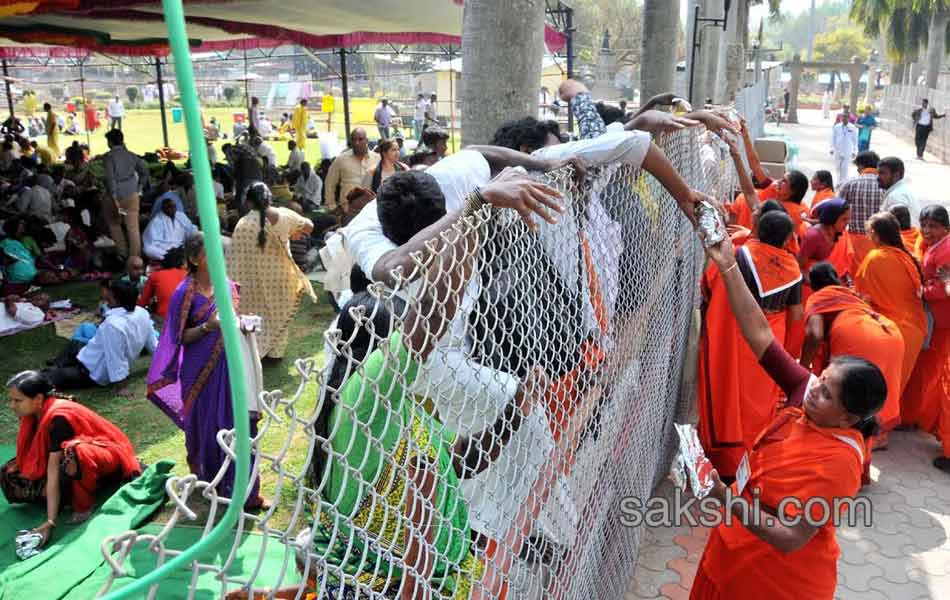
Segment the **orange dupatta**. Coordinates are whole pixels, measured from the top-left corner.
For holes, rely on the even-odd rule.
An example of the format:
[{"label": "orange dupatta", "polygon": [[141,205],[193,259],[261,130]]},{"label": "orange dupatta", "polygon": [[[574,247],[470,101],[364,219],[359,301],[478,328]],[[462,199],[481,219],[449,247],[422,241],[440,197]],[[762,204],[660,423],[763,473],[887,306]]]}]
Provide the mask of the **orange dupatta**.
[{"label": "orange dupatta", "polygon": [[857,293],[870,299],[870,303],[873,308],[894,322],[900,330],[904,341],[904,351],[901,381],[901,390],[905,389],[925,339],[927,330],[927,319],[921,298],[922,283],[919,268],[912,257],[901,249],[888,246],[882,246],[870,252],[866,257],[856,275],[855,284]]},{"label": "orange dupatta", "polygon": [[[726,290],[717,267],[711,266],[703,276],[707,299],[699,356],[699,436],[709,457],[722,476],[733,477],[742,457],[762,430],[773,419],[781,391],[761,366],[743,338],[730,308]],[[766,297],[784,290],[801,281],[801,275],[795,258],[785,250],[772,247],[753,238],[748,240],[740,249],[751,269],[760,297]],[[766,315],[775,336],[782,343],[785,337],[787,310]]]},{"label": "orange dupatta", "polygon": [[[851,290],[842,286],[828,286],[812,294],[806,303],[805,320],[817,314],[836,314],[829,330],[826,330],[827,358],[846,355],[863,358],[878,367],[884,376],[887,386],[887,400],[877,417],[882,429],[888,431],[900,423],[900,400],[904,351],[904,341],[899,328],[893,321],[877,313]],[[814,366],[815,373],[820,373],[825,365],[820,363]]]}]

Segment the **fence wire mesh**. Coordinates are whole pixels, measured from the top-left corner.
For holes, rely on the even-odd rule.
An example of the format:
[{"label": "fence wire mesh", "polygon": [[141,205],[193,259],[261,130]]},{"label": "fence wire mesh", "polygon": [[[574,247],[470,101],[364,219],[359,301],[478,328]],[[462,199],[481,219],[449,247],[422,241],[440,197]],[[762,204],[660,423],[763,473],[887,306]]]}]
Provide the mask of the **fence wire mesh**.
[{"label": "fence wire mesh", "polygon": [[[672,424],[682,410],[681,387],[703,256],[691,226],[668,193],[646,171],[608,164],[578,183],[568,168],[538,177],[562,192],[568,209],[557,223],[532,234],[513,211],[479,210],[433,243],[393,290],[376,283],[349,305],[325,336],[333,351],[325,367],[310,359],[296,361],[301,383],[292,398],[278,392],[262,395],[263,419],[255,440],[255,469],[277,477],[274,507],[292,498],[290,520],[275,518],[275,509],[241,516],[231,547],[192,565],[189,597],[195,597],[199,575],[214,574],[221,595],[243,589],[263,598],[620,598],[627,587],[637,559],[641,530],[622,525],[620,505],[625,497],[647,498],[667,472],[673,446]],[[188,476],[171,478],[166,486],[174,511],[160,534],[128,532],[105,539],[101,545],[113,572],[103,594],[143,555],[159,565],[178,552],[168,540],[175,526],[198,521],[208,532],[230,499],[218,496],[214,484]],[[734,171],[724,161],[714,138],[692,129],[659,140],[669,159],[693,188],[725,198],[735,187]],[[277,453],[261,452],[261,441],[279,430],[285,441]],[[238,547],[253,530],[260,549],[238,559]],[[309,442],[305,461],[291,455],[291,441],[303,435]],[[233,432],[222,431],[217,440],[232,455]],[[319,394],[313,411],[299,411],[307,394]]]}]

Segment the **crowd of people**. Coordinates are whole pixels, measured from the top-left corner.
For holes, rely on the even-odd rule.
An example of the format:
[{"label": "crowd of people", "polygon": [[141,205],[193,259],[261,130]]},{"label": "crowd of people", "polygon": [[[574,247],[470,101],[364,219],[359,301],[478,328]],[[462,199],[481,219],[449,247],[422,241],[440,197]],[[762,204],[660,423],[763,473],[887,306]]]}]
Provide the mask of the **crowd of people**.
[{"label": "crowd of people", "polygon": [[[715,469],[714,499],[761,490],[762,511],[773,514],[781,498],[851,498],[867,480],[872,450],[880,450],[895,427],[916,427],[943,437],[943,455],[933,465],[950,472],[950,245],[950,217],[942,206],[918,206],[898,158],[847,150],[860,175],[790,172],[774,181],[763,170],[746,124],[709,110],[668,113],[656,107],[685,104],[673,94],[657,95],[634,113],[595,101],[582,83],[568,79],[558,91],[576,118],[580,139],[573,140],[557,123],[528,117],[502,124],[491,143],[447,155],[447,133],[426,121],[435,97],[416,105],[421,143],[412,154],[384,135],[371,150],[366,130],[353,129],[345,152],[315,168],[306,161],[305,100],[291,115],[290,159],[282,166],[259,133],[260,115],[252,102],[249,135],[233,140],[211,164],[226,245],[232,304],[240,319],[253,436],[260,420],[261,362],[285,359],[290,325],[304,296],[317,300],[306,271],[319,262],[338,316],[326,338],[328,362],[311,433],[316,441],[308,473],[322,516],[295,541],[307,592],[324,587],[342,597],[358,590],[347,575],[387,597],[418,598],[429,586],[456,598],[506,598],[513,560],[528,552],[572,562],[582,517],[567,486],[575,455],[590,436],[611,370],[607,352],[635,322],[630,271],[640,233],[623,218],[634,207],[610,203],[594,192],[578,205],[511,166],[542,173],[570,167],[579,182],[593,168],[619,164],[649,172],[695,225],[700,202],[721,203],[691,188],[652,137],[702,124],[703,170],[728,153],[740,181],[722,205],[731,235],[706,249],[710,261],[702,280],[704,318],[699,357],[699,433]],[[235,470],[216,433],[234,427],[228,369],[191,175],[172,164],[149,163],[128,150],[118,126],[107,133],[110,151],[102,158],[75,155],[63,165],[49,136],[50,166],[21,154],[4,169],[4,308],[9,319],[30,318],[32,286],[113,270],[125,275],[102,281],[102,321],[81,329],[47,369],[22,373],[7,382],[12,408],[21,421],[16,457],[0,469],[0,487],[11,502],[46,502],[48,520],[36,528],[48,540],[68,496],[76,519],[88,516],[90,492],[141,472],[130,441],[113,425],[59,390],[111,384],[122,395],[134,362],[144,351],[153,355],[147,377],[147,396],[184,432],[188,469],[230,498]],[[721,524],[711,536],[692,590],[693,598],[833,597],[837,554],[833,525],[766,523]],[[490,210],[513,210],[533,234],[529,245],[539,277],[517,277],[505,291],[475,271],[509,270],[501,237],[477,235],[469,223]],[[542,323],[536,336],[519,335],[525,315],[503,307],[513,297],[544,297],[545,313],[573,316]],[[560,341],[547,370],[537,367],[538,339]],[[268,507],[255,472],[244,509]],[[385,135],[390,116],[384,102],[375,122]],[[329,569],[307,564],[313,554],[324,557]],[[297,586],[275,592],[277,597],[296,598]],[[744,463],[751,472],[748,482],[735,482]],[[850,139],[848,116],[835,125]],[[372,281],[397,291],[381,297]],[[102,176],[89,172],[100,160]]]}]

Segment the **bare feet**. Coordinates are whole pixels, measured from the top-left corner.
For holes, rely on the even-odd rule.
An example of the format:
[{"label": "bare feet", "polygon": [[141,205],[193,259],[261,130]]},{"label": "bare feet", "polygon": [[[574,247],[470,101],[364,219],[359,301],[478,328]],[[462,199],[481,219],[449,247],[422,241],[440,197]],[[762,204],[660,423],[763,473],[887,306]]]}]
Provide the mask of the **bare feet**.
[{"label": "bare feet", "polygon": [[91,515],[91,509],[90,511],[80,512],[75,513],[68,519],[67,523],[74,524],[81,523],[87,520]]}]

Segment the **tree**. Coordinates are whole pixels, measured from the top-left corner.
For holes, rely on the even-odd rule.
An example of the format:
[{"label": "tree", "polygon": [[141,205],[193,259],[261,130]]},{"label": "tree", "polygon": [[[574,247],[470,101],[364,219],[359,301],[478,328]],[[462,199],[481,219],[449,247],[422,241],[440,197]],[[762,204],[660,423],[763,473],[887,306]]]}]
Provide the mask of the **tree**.
[{"label": "tree", "polygon": [[929,8],[917,0],[854,0],[849,14],[853,20],[863,25],[865,33],[870,37],[884,36],[887,41],[885,48],[888,57],[896,67],[891,74],[891,82],[901,82],[904,77],[904,65],[908,63],[916,63],[920,49],[926,44],[931,18]]},{"label": "tree", "polygon": [[[571,3],[575,11],[575,46],[578,50],[578,55],[587,62],[596,62],[605,29],[610,31],[611,39],[611,48],[615,51],[616,64],[619,69],[646,66],[641,60],[642,52],[642,34],[644,22],[640,15],[641,9],[639,0],[577,0]],[[670,11],[670,2],[647,0],[646,5],[659,5],[661,10]],[[649,52],[651,62],[655,57],[654,53],[657,49],[651,45]],[[678,36],[680,26],[677,19],[675,36]],[[678,13],[678,4],[674,10]]]},{"label": "tree", "polygon": [[503,0],[469,0],[464,3],[462,40],[463,68],[461,86],[463,143],[468,144],[487,143],[492,139],[494,132],[503,122],[521,117],[537,115],[539,86],[544,47],[545,0],[521,0],[514,2]]},{"label": "tree", "polygon": [[[812,28],[810,11],[804,11],[797,15],[773,11],[766,23],[763,43],[766,48],[777,48],[781,42],[784,49],[783,54],[784,59],[789,60],[797,54],[805,57],[813,37],[823,32],[830,30],[834,18],[848,15],[850,3],[844,0],[830,1],[816,6],[815,29],[812,35]],[[891,0],[880,0],[886,2]]]},{"label": "tree", "polygon": [[870,41],[859,26],[842,24],[843,26],[836,27],[816,36],[814,42],[814,55],[816,60],[823,61],[850,62],[856,56],[864,59],[869,55],[871,48]]},{"label": "tree", "polygon": [[125,89],[126,94],[129,99],[130,104],[134,104],[138,96],[138,88],[134,86],[130,86]]},{"label": "tree", "polygon": [[950,23],[950,2],[946,0],[923,0],[922,4],[928,5],[931,15],[931,19],[928,31],[927,74],[926,86],[930,89],[937,89],[940,69],[946,52],[946,39],[948,35],[948,23]]},{"label": "tree", "polygon": [[236,96],[238,91],[236,87],[230,86],[225,87],[223,91],[226,101],[230,104]]},{"label": "tree", "polygon": [[677,39],[680,26],[679,19],[679,4],[675,2],[671,3],[667,0],[645,0],[643,10],[642,33],[642,56],[650,55],[650,60],[641,63],[641,99],[645,101],[656,94],[672,90],[677,54]]}]

